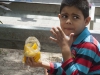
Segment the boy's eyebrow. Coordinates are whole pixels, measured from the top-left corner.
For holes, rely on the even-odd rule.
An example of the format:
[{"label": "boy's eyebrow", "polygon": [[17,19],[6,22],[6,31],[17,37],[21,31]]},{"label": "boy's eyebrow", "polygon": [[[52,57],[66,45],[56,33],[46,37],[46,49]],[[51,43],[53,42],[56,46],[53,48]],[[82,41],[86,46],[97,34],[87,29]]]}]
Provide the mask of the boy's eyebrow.
[{"label": "boy's eyebrow", "polygon": [[[80,15],[80,14],[72,13],[71,15],[81,16]],[[70,15],[67,13],[63,13],[65,12],[61,13],[61,15],[66,15],[64,14]]]},{"label": "boy's eyebrow", "polygon": [[80,14],[71,13],[73,14],[71,15],[75,15],[80,16]]},{"label": "boy's eyebrow", "polygon": [[60,14],[67,14],[69,13],[63,12]]}]

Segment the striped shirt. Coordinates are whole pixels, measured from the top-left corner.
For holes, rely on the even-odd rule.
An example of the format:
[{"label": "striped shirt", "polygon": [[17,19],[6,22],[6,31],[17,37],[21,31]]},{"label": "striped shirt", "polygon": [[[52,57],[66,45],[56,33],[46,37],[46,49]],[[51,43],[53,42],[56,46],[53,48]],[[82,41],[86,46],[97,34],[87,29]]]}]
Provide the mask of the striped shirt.
[{"label": "striped shirt", "polygon": [[87,28],[86,27],[83,31],[77,38],[73,43],[71,47],[71,51],[73,55],[73,58],[71,58],[65,61],[66,62],[58,63],[50,63],[50,70],[48,71],[50,74],[59,75],[100,75],[100,45],[98,41],[91,35]]}]

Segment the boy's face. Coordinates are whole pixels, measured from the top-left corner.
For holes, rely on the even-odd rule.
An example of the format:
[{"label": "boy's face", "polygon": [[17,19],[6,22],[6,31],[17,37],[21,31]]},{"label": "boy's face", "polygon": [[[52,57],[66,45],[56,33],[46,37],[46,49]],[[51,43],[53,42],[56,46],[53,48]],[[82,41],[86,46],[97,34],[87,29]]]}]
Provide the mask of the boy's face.
[{"label": "boy's face", "polygon": [[70,7],[66,6],[62,9],[61,14],[58,15],[60,20],[60,25],[65,34],[68,35],[71,33],[75,33],[74,34],[76,37],[82,32],[86,25],[88,25],[89,21],[90,21],[90,17],[89,17],[85,19],[84,18],[84,17],[81,11],[75,7],[74,6]]}]

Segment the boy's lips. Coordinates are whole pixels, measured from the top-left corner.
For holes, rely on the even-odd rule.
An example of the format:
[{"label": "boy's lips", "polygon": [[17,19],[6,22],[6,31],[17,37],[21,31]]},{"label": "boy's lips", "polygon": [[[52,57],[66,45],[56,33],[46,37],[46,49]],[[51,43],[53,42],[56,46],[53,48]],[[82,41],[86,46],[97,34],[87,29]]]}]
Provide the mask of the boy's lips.
[{"label": "boy's lips", "polygon": [[63,28],[66,30],[75,30],[72,28]]}]

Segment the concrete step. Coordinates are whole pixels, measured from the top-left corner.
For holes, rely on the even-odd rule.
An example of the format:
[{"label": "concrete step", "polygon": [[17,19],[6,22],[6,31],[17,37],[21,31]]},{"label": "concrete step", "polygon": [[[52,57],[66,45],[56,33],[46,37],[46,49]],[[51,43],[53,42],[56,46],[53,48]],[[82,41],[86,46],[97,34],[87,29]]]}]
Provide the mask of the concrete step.
[{"label": "concrete step", "polygon": [[13,11],[8,11],[1,9],[0,10],[0,18],[1,16],[0,21],[4,22],[3,23],[3,24],[14,25],[24,25],[33,26],[50,27],[59,25],[58,12],[59,14],[59,5],[53,4],[49,4],[35,3],[24,3],[14,2],[8,5],[8,7]]},{"label": "concrete step", "polygon": [[[59,26],[59,20],[57,16],[50,16],[36,15],[28,14],[30,15],[25,14],[27,15],[20,14],[19,16],[21,17],[15,17],[11,16],[13,17],[5,16],[0,16],[1,18],[0,19],[3,24],[10,25],[15,25],[13,26],[18,25],[20,25],[25,26],[23,25],[31,26],[35,26],[36,27],[37,26],[42,27],[46,27]],[[12,15],[13,15],[13,14],[12,13]],[[18,15],[17,14],[17,16],[18,16]],[[5,19],[6,19],[6,20],[5,21]]]},{"label": "concrete step", "polygon": [[[52,4],[46,3],[32,3],[18,2],[12,2],[9,4],[5,6],[9,7],[12,11],[18,11],[16,12],[21,11],[27,11],[25,12],[30,11],[36,11],[49,12],[59,12],[59,10],[60,4],[56,4],[50,3]],[[16,6],[17,6],[17,7],[16,8]],[[49,8],[49,9],[48,10],[48,8]],[[55,10],[54,11],[54,9],[55,9]]]}]

